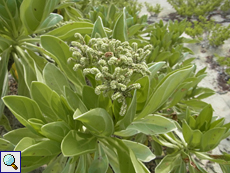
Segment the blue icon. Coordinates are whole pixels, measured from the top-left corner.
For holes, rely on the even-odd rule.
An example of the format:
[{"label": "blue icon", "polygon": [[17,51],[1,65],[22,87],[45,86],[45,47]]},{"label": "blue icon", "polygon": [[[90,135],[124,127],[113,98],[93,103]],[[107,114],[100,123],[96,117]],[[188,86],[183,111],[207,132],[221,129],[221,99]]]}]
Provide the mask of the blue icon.
[{"label": "blue icon", "polygon": [[12,166],[16,171],[18,168],[14,163],[15,163],[15,159],[13,155],[9,154],[8,154],[4,156],[3,160],[4,164],[8,166]]}]

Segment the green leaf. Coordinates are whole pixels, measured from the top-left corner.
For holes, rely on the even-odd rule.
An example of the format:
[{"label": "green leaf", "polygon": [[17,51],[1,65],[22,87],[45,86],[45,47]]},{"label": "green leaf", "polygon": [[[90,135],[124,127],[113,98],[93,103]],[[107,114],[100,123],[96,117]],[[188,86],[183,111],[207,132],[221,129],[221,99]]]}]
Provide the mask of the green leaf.
[{"label": "green leaf", "polygon": [[83,22],[77,21],[79,22],[73,22],[62,26],[47,33],[45,34],[48,35],[49,35],[57,37],[65,41],[71,41],[75,40],[74,34],[77,33],[79,33],[83,35],[86,34],[91,35],[91,34],[93,30],[93,24],[88,22]]},{"label": "green leaf", "polygon": [[148,147],[140,143],[135,142],[127,140],[122,140],[128,148],[130,148],[134,153],[137,159],[138,159],[143,162],[149,162],[155,158],[155,156]]},{"label": "green leaf", "polygon": [[46,116],[45,118],[47,118],[52,121],[57,119],[57,117],[58,117],[54,111],[51,106],[52,95],[53,91],[46,85],[42,83],[38,82],[32,82],[31,89],[31,95],[34,100],[35,100],[41,109],[42,111]]},{"label": "green leaf", "polygon": [[[149,172],[143,164],[139,161],[137,159],[133,151],[127,147],[125,143],[121,140],[116,138],[108,138],[105,140],[109,143],[106,145],[108,148],[108,149],[116,152],[116,156],[118,159],[119,166],[118,168],[116,165],[116,161],[111,167],[116,166],[116,167],[114,168],[119,170],[115,172],[122,172],[120,173],[127,172],[138,172],[149,173]],[[123,164],[120,164],[121,163]]]},{"label": "green leaf", "polygon": [[10,123],[7,117],[3,114],[2,115],[0,122],[0,126],[2,126],[6,129],[4,130],[11,131],[12,129]]},{"label": "green leaf", "polygon": [[152,80],[153,78],[157,73],[165,64],[165,62],[163,61],[161,62],[157,62],[153,64],[153,65],[148,68],[151,73],[149,79]]},{"label": "green leaf", "polygon": [[[4,36],[1,35],[0,40],[0,54],[2,54],[2,52],[3,52],[9,48],[11,44],[12,46],[13,42],[14,41],[9,40],[9,39],[4,37]],[[5,58],[4,59],[5,55],[2,55],[2,59],[8,60],[7,59],[9,58]],[[2,63],[0,64],[4,64],[3,60],[1,60]],[[9,56],[9,55],[10,54],[6,55]],[[0,69],[3,70],[3,68]]]},{"label": "green leaf", "polygon": [[181,165],[182,161],[180,153],[174,152],[174,153],[166,155],[157,166],[155,169],[155,172],[158,173],[166,173],[171,172],[174,168],[175,167]]},{"label": "green leaf", "polygon": [[175,52],[168,58],[169,62],[168,60],[170,67],[173,67],[176,63],[177,65],[177,63],[181,58],[181,53],[177,51]]},{"label": "green leaf", "polygon": [[213,149],[217,146],[218,146],[218,145],[222,139],[222,138],[226,131],[226,128],[224,127],[218,127],[211,129],[204,133],[201,140],[201,150],[202,152],[209,151]]},{"label": "green leaf", "polygon": [[24,72],[22,63],[17,56],[18,55],[13,54],[14,56],[14,61],[16,69],[18,76],[18,84],[19,82],[18,89],[18,95],[22,95],[25,96],[30,97],[30,95],[29,90],[27,86],[24,78],[25,76],[24,77]]},{"label": "green leaf", "polygon": [[192,130],[190,126],[188,125],[186,121],[181,122],[183,123],[182,126],[182,130],[183,136],[188,145],[189,148],[200,148],[201,141],[202,137],[202,133],[198,130]]},{"label": "green leaf", "polygon": [[137,113],[140,113],[144,107],[147,99],[149,95],[149,88],[150,86],[149,81],[149,77],[146,76],[136,81],[137,84],[138,82],[141,86],[141,88],[139,89],[137,89]]},{"label": "green leaf", "polygon": [[19,121],[20,122],[25,126],[29,125],[27,121],[30,118],[36,118],[42,120],[43,122],[47,122],[46,121],[42,114],[40,109],[35,101],[25,97],[21,96],[15,96],[11,95],[13,96],[5,96],[3,99],[4,102],[11,111]]},{"label": "green leaf", "polygon": [[63,171],[63,169],[66,165],[66,163],[68,159],[71,160],[70,158],[66,157],[65,157],[61,154],[49,163],[43,172],[44,173],[57,173],[61,171]]},{"label": "green leaf", "polygon": [[88,172],[91,173],[99,173],[106,172],[108,170],[109,162],[107,157],[101,145],[98,145],[98,151],[95,152],[94,159],[89,168]]},{"label": "green leaf", "polygon": [[137,119],[139,119],[151,113],[153,113],[168,100],[168,99],[178,87],[180,83],[181,83],[190,75],[194,68],[194,66],[189,66],[189,67],[173,71],[173,72],[168,74],[158,85],[154,92],[151,95],[145,106],[142,111],[137,117]]},{"label": "green leaf", "polygon": [[131,129],[136,130],[147,135],[164,134],[176,129],[176,127],[174,123],[169,119],[159,115],[149,115],[139,120],[137,120],[130,124],[127,128],[127,130]]},{"label": "green leaf", "polygon": [[[0,62],[0,98],[1,98],[7,95],[8,91],[8,71],[7,67],[9,56],[9,55],[8,51],[3,51],[5,52],[1,55]],[[2,99],[0,99],[0,120],[2,123],[3,115],[3,114],[5,106]]]},{"label": "green leaf", "polygon": [[44,48],[52,54],[55,56],[52,56],[52,57],[63,71],[70,81],[76,86],[77,90],[77,92],[81,93],[83,85],[86,85],[85,80],[83,76],[82,71],[78,70],[79,71],[73,71],[73,69],[74,63],[70,64],[67,63],[68,58],[72,57],[71,56],[71,54],[69,50],[69,46],[66,43],[59,39],[55,37],[51,36],[42,36],[41,39],[41,43]]},{"label": "green leaf", "polygon": [[197,111],[201,111],[202,109],[208,105],[209,104],[205,102],[200,100],[194,99],[190,99],[192,100],[183,101],[182,103],[186,104],[187,106],[191,107]]},{"label": "green leaf", "polygon": [[97,32],[101,37],[102,38],[107,37],[107,35],[104,29],[103,23],[101,18],[99,15],[95,23],[94,24],[93,30],[91,36],[93,38],[95,38]]},{"label": "green leaf", "polygon": [[113,31],[112,38],[119,40],[122,42],[127,41],[127,33],[126,18],[126,14],[125,10],[126,11],[124,7],[123,12],[117,20],[114,26]]},{"label": "green leaf", "polygon": [[30,91],[30,86],[32,82],[32,81],[36,81],[37,80],[36,75],[35,69],[34,66],[35,62],[34,61],[30,56],[29,54],[25,53],[25,51],[21,48],[17,46],[16,47],[17,53],[20,58],[23,68],[24,79],[27,86]]},{"label": "green leaf", "polygon": [[47,85],[53,90],[57,92],[60,95],[64,95],[64,86],[70,87],[67,79],[63,73],[54,65],[50,63],[47,63],[43,71],[43,76]]},{"label": "green leaf", "polygon": [[[45,140],[47,141],[43,141],[36,143],[32,143],[26,148],[21,151],[21,155],[24,156],[48,156],[57,155],[61,152],[60,147],[60,143],[55,141],[49,140]],[[21,144],[22,146],[25,141],[26,143],[27,138],[25,138],[21,140],[16,147],[15,150],[16,152],[20,146]]]},{"label": "green leaf", "polygon": [[79,96],[69,88],[67,87],[64,88],[65,92],[65,96],[67,100],[67,101],[71,107],[74,112],[76,110],[79,109],[81,113],[84,113],[88,111],[87,107],[85,105]]},{"label": "green leaf", "polygon": [[22,172],[30,172],[39,167],[45,164],[47,164],[55,157],[57,156],[55,155],[53,156],[22,156],[21,159],[21,168]]},{"label": "green leaf", "polygon": [[15,36],[17,36],[19,29],[21,26],[21,22],[19,18],[19,10],[20,2],[15,0],[7,1],[9,0],[1,0],[0,3],[0,7],[1,25],[5,26],[3,27],[5,28]]},{"label": "green leaf", "polygon": [[36,30],[36,32],[41,32],[45,30],[50,28],[55,25],[59,22],[63,20],[63,17],[61,15],[53,13],[51,13],[39,26]]},{"label": "green leaf", "polygon": [[86,85],[86,86],[83,87],[82,96],[83,103],[84,103],[89,110],[92,109],[97,108],[98,106],[98,98],[99,96],[95,94],[94,88],[91,87]]},{"label": "green leaf", "polygon": [[117,122],[116,127],[117,128],[116,131],[120,130],[124,130],[125,129],[133,122],[136,112],[137,95],[137,92],[135,89],[131,103],[129,106],[127,111],[123,118]]},{"label": "green leaf", "polygon": [[42,137],[43,136],[39,136],[35,134],[27,128],[18,128],[20,129],[16,129],[9,132],[3,135],[4,139],[5,139],[9,141],[15,145],[22,139],[25,137],[29,137],[38,140],[36,139],[41,139]]},{"label": "green leaf", "polygon": [[210,104],[208,105],[201,111],[199,115],[196,119],[196,128],[202,130],[200,131],[204,131],[208,130],[209,127],[211,123],[213,113],[213,109],[211,105]]},{"label": "green leaf", "polygon": [[27,33],[30,34],[31,34],[37,30],[42,25],[45,20],[49,15],[55,8],[59,2],[59,0],[42,0],[38,1],[34,0],[24,0],[21,5],[20,8],[20,14],[21,20],[24,26]]},{"label": "green leaf", "polygon": [[74,120],[78,120],[82,122],[87,129],[93,134],[98,136],[102,136],[103,137],[112,135],[114,131],[114,126],[113,121],[111,117],[105,109],[99,108],[95,108],[85,113],[80,115],[76,114],[73,115]]},{"label": "green leaf", "polygon": [[[64,13],[66,14],[63,14],[66,21],[70,19],[71,20],[76,21],[80,19],[78,18],[83,18],[83,15],[81,11],[76,8],[72,7],[71,8],[71,3],[68,7],[64,8]],[[75,6],[75,3],[73,3],[73,6]],[[68,19],[67,17],[68,15]]]},{"label": "green leaf", "polygon": [[139,31],[145,27],[147,25],[143,24],[134,24],[136,25],[132,25],[128,30],[128,36],[131,37],[136,34],[139,32],[137,31]]},{"label": "green leaf", "polygon": [[56,121],[58,122],[53,122],[46,124],[41,127],[41,133],[48,138],[52,140],[54,140],[60,142],[61,142],[64,137],[68,134],[71,129],[70,128],[65,122],[61,121]]},{"label": "green leaf", "polygon": [[7,139],[0,138],[0,151],[13,151],[14,147],[14,146],[11,142],[6,140]]},{"label": "green leaf", "polygon": [[82,155],[88,153],[94,152],[96,149],[97,140],[96,137],[89,134],[78,132],[74,130],[71,130],[65,137],[62,141],[61,145],[61,149],[64,156],[67,157],[77,156]]}]

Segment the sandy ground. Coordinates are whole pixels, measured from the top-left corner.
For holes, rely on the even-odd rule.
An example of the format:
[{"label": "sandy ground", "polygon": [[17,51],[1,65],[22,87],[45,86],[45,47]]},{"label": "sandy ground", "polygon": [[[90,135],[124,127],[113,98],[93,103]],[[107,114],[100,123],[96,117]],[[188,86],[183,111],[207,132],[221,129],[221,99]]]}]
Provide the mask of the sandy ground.
[{"label": "sandy ground", "polygon": [[[222,92],[221,88],[218,85],[217,78],[218,72],[215,70],[210,68],[210,65],[206,62],[207,58],[205,57],[213,55],[215,53],[221,56],[229,56],[230,54],[230,40],[227,40],[224,45],[215,49],[205,49],[200,47],[202,46],[194,44],[190,44],[184,45],[190,48],[194,53],[193,57],[195,57],[194,63],[196,64],[198,70],[203,68],[207,66],[207,75],[199,84],[199,86],[206,87],[213,89],[216,93],[212,96],[208,98],[203,100],[204,101],[211,104],[214,110],[214,116],[224,117],[226,123],[230,122],[230,92]],[[160,18],[166,17],[169,14],[175,12],[175,11],[167,1],[168,0],[137,0],[142,3],[146,2],[150,3],[154,5],[158,3],[164,8],[158,16],[158,20]],[[214,154],[221,154],[221,152],[225,152],[230,153],[230,143],[229,138],[222,140],[220,144],[216,149],[211,152]],[[211,173],[211,172],[222,173],[222,171],[219,166],[218,164],[212,164],[212,165],[209,163],[204,161],[203,163],[207,170],[207,171]],[[144,6],[140,14],[142,15],[145,14],[149,14]],[[222,20],[220,16],[221,15],[217,15],[212,18],[217,21],[218,21]],[[185,36],[186,38],[186,35],[182,35]]]}]

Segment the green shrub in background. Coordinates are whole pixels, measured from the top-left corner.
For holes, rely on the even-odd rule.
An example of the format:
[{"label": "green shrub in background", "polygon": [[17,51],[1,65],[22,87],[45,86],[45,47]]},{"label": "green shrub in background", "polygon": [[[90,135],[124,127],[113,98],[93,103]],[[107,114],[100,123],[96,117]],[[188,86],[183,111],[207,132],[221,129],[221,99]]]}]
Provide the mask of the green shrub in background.
[{"label": "green shrub in background", "polygon": [[[5,55],[9,48],[13,48],[13,55],[21,55],[15,61],[20,62],[23,68],[16,68],[14,75],[19,74],[20,86],[26,86],[27,95],[21,92],[19,96],[5,96],[7,92],[7,75],[8,69],[4,68],[1,79],[1,98],[15,116],[25,127],[10,131],[0,138],[0,151],[7,151],[13,150],[22,152],[22,172],[29,172],[45,164],[47,166],[44,172],[80,173],[84,172],[113,173],[140,172],[150,172],[142,162],[149,162],[158,156],[164,158],[160,161],[155,160],[157,173],[172,172],[205,172],[195,158],[208,160],[219,163],[222,170],[226,172],[230,169],[229,154],[212,155],[208,152],[216,147],[220,141],[229,135],[229,124],[224,124],[224,119],[218,119],[212,116],[212,107],[201,100],[215,93],[207,88],[197,87],[198,83],[206,76],[205,68],[197,72],[195,66],[191,63],[193,58],[185,60],[185,55],[193,52],[182,45],[187,40],[180,36],[187,25],[186,21],[173,23],[172,21],[165,25],[161,22],[153,25],[146,26],[146,16],[138,18],[137,1],[118,12],[115,22],[109,20],[111,13],[115,15],[116,11],[110,9],[120,9],[114,5],[87,8],[88,1],[58,1],[51,7],[52,1],[24,0],[18,9],[22,17],[23,10],[27,9],[23,27],[31,30],[19,44],[7,44],[11,34],[7,25],[14,24],[12,16],[1,21],[5,24],[0,34],[1,56],[1,60],[6,68],[9,56]],[[31,18],[51,15],[55,9],[59,13],[58,17],[64,16],[65,21],[61,23],[48,21],[47,27],[38,32]],[[15,8],[11,3],[19,2],[16,0],[8,1],[0,0],[1,7]],[[93,24],[83,15],[87,10],[95,19]],[[93,1],[89,3],[96,5],[99,1]],[[128,1],[119,1],[121,5]],[[149,143],[152,147],[152,152],[148,147]],[[107,21],[109,27],[105,27]],[[147,37],[141,36],[147,33]],[[41,21],[38,26],[43,25]],[[50,8],[49,13],[46,8]]]},{"label": "green shrub in background", "polygon": [[211,12],[215,10],[220,6],[223,1],[224,0],[167,0],[168,3],[172,5],[172,6],[177,12],[179,14],[182,16],[187,17],[193,17],[206,16]]},{"label": "green shrub in background", "polygon": [[160,4],[157,3],[154,8],[154,6],[153,6],[149,3],[146,2],[144,3],[146,7],[148,12],[152,15],[158,16],[158,15],[163,9]]},{"label": "green shrub in background", "polygon": [[224,44],[224,41],[230,38],[230,30],[229,32],[230,25],[226,26],[223,26],[219,24],[214,24],[216,23],[212,20],[208,21],[205,17],[199,16],[199,21],[190,22],[189,21],[188,26],[184,32],[193,38],[198,40],[198,42],[200,42],[208,47],[209,46],[217,47]]}]

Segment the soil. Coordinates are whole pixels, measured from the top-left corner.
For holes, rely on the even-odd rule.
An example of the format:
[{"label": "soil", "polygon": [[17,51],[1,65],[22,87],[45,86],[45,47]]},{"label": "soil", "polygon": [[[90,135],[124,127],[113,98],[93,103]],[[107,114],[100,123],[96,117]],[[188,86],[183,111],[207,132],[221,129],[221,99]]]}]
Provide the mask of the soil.
[{"label": "soil", "polygon": [[218,77],[217,75],[217,80],[218,84],[222,91],[230,91],[230,86],[227,82],[230,78],[230,76],[224,71],[222,66],[219,65],[217,61],[216,62],[213,56],[208,56],[206,57],[206,61],[210,66],[210,68],[217,71]]}]

